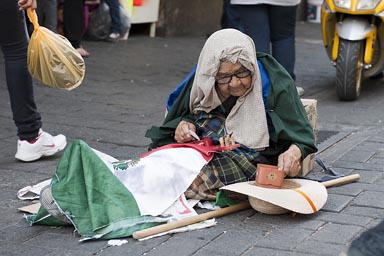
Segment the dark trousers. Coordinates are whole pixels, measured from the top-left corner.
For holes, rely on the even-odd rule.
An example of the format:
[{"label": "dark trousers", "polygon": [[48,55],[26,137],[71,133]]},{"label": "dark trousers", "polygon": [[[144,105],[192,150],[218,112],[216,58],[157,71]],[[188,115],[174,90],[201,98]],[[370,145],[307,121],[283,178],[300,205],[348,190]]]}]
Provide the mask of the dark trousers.
[{"label": "dark trousers", "polygon": [[0,0],[0,43],[5,61],[5,67],[6,81],[10,97],[11,107],[15,124],[17,128],[17,133],[20,139],[32,140],[36,137],[41,126],[41,119],[40,115],[37,111],[34,99],[32,79],[27,68],[27,50],[29,38],[27,34],[26,25],[23,11],[20,11],[16,0]]},{"label": "dark trousers", "polygon": [[69,40],[74,48],[80,48],[80,45],[83,33],[84,27],[84,0],[65,0],[63,6],[63,17],[64,33],[65,37]]},{"label": "dark trousers", "polygon": [[258,4],[254,5],[231,5],[230,8],[237,14],[240,19],[240,23],[242,30],[254,40],[257,51],[268,53],[270,54],[286,69],[293,79],[295,79],[294,71],[295,59],[295,39],[296,17],[296,12],[297,6],[279,6],[263,4]]},{"label": "dark trousers", "polygon": [[36,12],[38,17],[39,25],[43,26],[55,32],[57,31],[57,23],[58,18],[57,13],[57,0],[38,0],[38,2]]},{"label": "dark trousers", "polygon": [[244,29],[241,27],[240,18],[237,12],[231,7],[230,0],[224,0],[223,5],[223,13],[221,19],[221,26],[223,29],[228,28],[233,28],[241,31],[244,32]]}]

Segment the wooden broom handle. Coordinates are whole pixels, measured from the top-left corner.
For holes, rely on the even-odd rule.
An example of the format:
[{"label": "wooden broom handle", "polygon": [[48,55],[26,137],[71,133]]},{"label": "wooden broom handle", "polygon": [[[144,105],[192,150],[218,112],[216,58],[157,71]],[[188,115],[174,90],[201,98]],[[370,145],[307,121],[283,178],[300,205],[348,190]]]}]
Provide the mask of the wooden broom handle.
[{"label": "wooden broom handle", "polygon": [[341,185],[352,182],[359,180],[360,176],[359,174],[353,174],[351,175],[350,175],[342,177],[327,181],[321,183],[326,187],[326,188],[334,186]]},{"label": "wooden broom handle", "polygon": [[[211,218],[218,217],[233,213],[244,210],[250,208],[249,202],[241,202],[241,203],[231,206],[208,212],[195,216],[193,216],[183,219],[168,223],[163,224],[142,230],[134,232],[132,236],[135,239],[139,239],[164,232],[174,229],[186,226],[203,221]],[[354,174],[321,183],[327,188],[332,186],[345,184],[351,182],[356,181],[360,178],[360,174]]]},{"label": "wooden broom handle", "polygon": [[195,216],[187,217],[187,218],[164,224],[156,226],[146,229],[134,232],[132,238],[139,239],[150,236],[156,234],[164,232],[177,228],[204,221],[211,218],[218,217],[236,212],[250,208],[249,202],[242,202],[235,205],[208,212]]}]

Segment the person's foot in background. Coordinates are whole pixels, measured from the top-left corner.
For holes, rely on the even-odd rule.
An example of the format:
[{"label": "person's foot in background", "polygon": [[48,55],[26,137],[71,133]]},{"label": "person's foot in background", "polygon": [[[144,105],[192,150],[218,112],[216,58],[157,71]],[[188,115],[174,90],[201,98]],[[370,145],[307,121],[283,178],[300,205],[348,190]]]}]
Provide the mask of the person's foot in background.
[{"label": "person's foot in background", "polygon": [[76,49],[82,57],[89,57],[90,55],[91,54],[87,51],[81,46],[82,47],[76,48]]}]

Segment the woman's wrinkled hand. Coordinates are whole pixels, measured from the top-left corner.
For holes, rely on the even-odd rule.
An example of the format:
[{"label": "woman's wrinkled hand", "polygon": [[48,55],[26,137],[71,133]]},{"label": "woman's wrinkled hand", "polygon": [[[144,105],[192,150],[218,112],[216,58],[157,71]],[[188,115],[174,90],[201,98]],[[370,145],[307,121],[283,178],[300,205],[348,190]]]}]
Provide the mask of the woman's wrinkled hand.
[{"label": "woman's wrinkled hand", "polygon": [[35,9],[37,8],[37,4],[36,0],[19,0],[18,2],[19,8],[20,10],[24,10],[28,8]]},{"label": "woman's wrinkled hand", "polygon": [[190,134],[189,131],[190,130],[194,132],[196,132],[196,128],[195,125],[189,122],[185,121],[181,121],[178,125],[175,131],[175,134],[174,138],[178,143],[182,143],[189,142],[195,140]]},{"label": "woman's wrinkled hand", "polygon": [[292,177],[293,177],[297,176],[301,168],[301,158],[302,154],[300,150],[297,146],[292,144],[287,151],[279,155],[278,160],[278,169],[284,171],[285,175]]}]

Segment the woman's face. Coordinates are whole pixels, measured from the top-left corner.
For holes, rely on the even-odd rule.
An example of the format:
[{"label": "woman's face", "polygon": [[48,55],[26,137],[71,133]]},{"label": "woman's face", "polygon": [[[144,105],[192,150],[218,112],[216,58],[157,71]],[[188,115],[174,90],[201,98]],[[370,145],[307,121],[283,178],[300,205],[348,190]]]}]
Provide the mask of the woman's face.
[{"label": "woman's face", "polygon": [[243,66],[238,62],[234,63],[227,61],[222,61],[217,74],[215,78],[216,80],[216,89],[219,96],[222,101],[226,100],[230,96],[234,96],[238,97],[244,95],[245,92],[250,88],[252,79],[251,72]]}]

